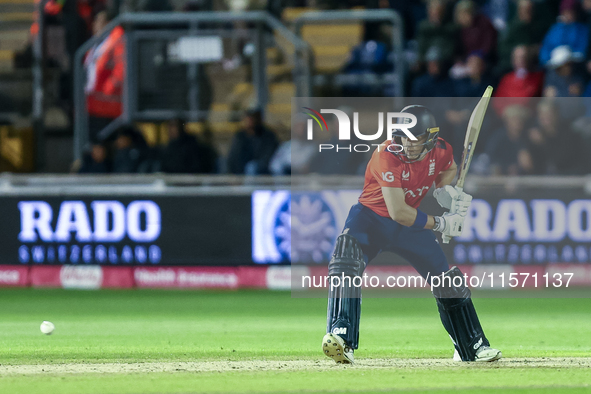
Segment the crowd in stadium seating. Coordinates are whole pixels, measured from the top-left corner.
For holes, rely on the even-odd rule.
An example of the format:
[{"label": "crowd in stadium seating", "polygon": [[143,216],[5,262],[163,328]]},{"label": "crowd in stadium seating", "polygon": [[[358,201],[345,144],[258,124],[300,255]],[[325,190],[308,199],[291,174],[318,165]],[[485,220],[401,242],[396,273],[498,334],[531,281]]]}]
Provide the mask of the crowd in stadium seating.
[{"label": "crowd in stadium seating", "polygon": [[[265,8],[278,17],[286,6],[312,7],[316,9],[391,8],[399,12],[405,20],[405,55],[409,66],[407,93],[414,97],[478,97],[489,84],[495,86],[495,97],[507,97],[492,102],[493,111],[487,120],[496,131],[479,144],[474,170],[484,174],[576,174],[591,173],[590,161],[583,155],[591,140],[591,103],[584,99],[568,100],[577,97],[591,97],[591,48],[589,41],[591,30],[591,0],[377,0],[367,1],[301,0],[235,1],[227,0],[229,9],[254,7]],[[275,174],[306,173],[313,170],[329,173],[356,173],[359,163],[326,156],[319,158],[303,137],[303,124],[296,119],[291,141],[281,144],[273,132],[262,123],[260,111],[251,111],[245,116],[243,129],[235,134],[228,157],[220,159],[211,144],[207,145],[184,133],[179,120],[170,124],[171,136],[168,146],[154,153],[131,127],[121,131],[108,145],[98,144],[90,149],[81,170],[85,172],[147,172],[156,171],[194,173]],[[382,74],[393,68],[391,49],[379,23],[367,23],[362,43],[352,49],[349,60],[341,71],[345,74],[366,73]],[[454,145],[459,153],[469,112],[449,109],[439,119],[443,137]],[[372,86],[345,86],[341,93],[351,96],[392,95],[392,90],[387,87],[377,92]],[[143,10],[159,11],[172,9],[169,1],[141,1]],[[120,94],[121,90],[107,83],[96,91],[100,97],[108,99],[108,93]],[[211,1],[190,1],[186,9],[211,9]],[[101,117],[91,113],[91,129],[102,130]],[[96,58],[105,53],[105,46],[101,44]],[[206,159],[188,160],[194,154]],[[111,55],[118,55],[115,42]]]},{"label": "crowd in stadium seating", "polygon": [[140,132],[132,126],[123,126],[116,130],[112,137],[105,141],[95,141],[84,156],[78,173],[149,173],[158,172],[184,174],[210,174],[220,172],[218,155],[211,141],[188,134],[184,128],[184,122],[180,119],[173,119],[167,122],[167,143],[161,147],[154,148],[149,146]]}]

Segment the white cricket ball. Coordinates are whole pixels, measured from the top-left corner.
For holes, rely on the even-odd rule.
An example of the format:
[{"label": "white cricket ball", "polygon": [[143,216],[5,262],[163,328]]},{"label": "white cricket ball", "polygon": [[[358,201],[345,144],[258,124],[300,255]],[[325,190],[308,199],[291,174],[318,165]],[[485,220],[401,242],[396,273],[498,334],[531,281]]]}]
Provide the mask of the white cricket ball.
[{"label": "white cricket ball", "polygon": [[43,321],[40,326],[40,329],[42,333],[47,335],[51,335],[55,328],[55,325],[51,322],[47,321]]}]

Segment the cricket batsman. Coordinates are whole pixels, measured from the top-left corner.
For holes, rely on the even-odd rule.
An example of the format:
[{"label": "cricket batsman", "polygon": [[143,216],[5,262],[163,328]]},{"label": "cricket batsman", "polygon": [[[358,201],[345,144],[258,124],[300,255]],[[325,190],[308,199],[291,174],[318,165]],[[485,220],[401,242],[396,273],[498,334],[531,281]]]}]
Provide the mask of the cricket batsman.
[{"label": "cricket batsman", "polygon": [[[471,299],[471,293],[464,281],[453,281],[453,277],[464,276],[457,267],[450,267],[434,233],[436,231],[447,237],[461,236],[463,222],[473,197],[449,185],[456,175],[457,166],[454,160],[451,146],[438,136],[439,128],[432,113],[425,106],[411,105],[401,111],[416,116],[417,124],[407,129],[418,139],[414,142],[401,130],[394,131],[394,140],[387,141],[375,150],[366,168],[364,187],[358,203],[351,208],[342,234],[338,236],[334,252],[328,268],[330,277],[335,276],[343,278],[361,276],[367,264],[382,251],[394,252],[408,260],[422,277],[431,282],[435,276],[440,286],[432,286],[442,323],[452,340],[455,348],[454,361],[494,361],[501,358],[501,351],[491,348],[481,326]],[[330,286],[328,303],[327,332],[323,339],[323,352],[338,363],[354,363],[354,350],[358,348],[361,301],[361,288],[353,285],[353,281],[342,280],[339,286]],[[421,201],[434,183],[436,188],[434,195],[440,205],[450,211],[440,216],[430,216],[418,209]],[[400,149],[386,149],[393,145]]]}]

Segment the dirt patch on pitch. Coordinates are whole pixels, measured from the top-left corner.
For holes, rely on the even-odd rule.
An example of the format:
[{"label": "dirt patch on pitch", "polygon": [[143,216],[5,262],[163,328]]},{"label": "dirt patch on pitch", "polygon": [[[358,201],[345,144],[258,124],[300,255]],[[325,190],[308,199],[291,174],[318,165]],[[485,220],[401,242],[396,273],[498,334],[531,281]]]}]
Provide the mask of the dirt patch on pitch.
[{"label": "dirt patch on pitch", "polygon": [[74,364],[22,365],[0,365],[0,376],[15,375],[64,374],[87,374],[148,373],[164,372],[168,373],[185,372],[204,373],[208,372],[257,371],[299,371],[303,370],[318,371],[347,368],[362,369],[448,368],[591,368],[591,358],[507,358],[491,363],[461,363],[446,359],[360,359],[353,365],[336,365],[329,360],[275,361],[268,360],[260,361],[229,361],[175,362],[135,363]]}]

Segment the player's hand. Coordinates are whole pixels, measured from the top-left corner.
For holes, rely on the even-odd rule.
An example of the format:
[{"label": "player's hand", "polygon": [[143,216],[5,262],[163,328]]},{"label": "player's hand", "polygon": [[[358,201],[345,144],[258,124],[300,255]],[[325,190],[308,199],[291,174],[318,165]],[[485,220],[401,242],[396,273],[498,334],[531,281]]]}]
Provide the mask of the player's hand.
[{"label": "player's hand", "polygon": [[433,195],[436,199],[440,206],[446,209],[450,210],[451,209],[453,198],[457,197],[458,193],[456,189],[450,185],[447,185],[440,188],[434,189]]},{"label": "player's hand", "polygon": [[444,236],[451,237],[456,237],[461,235],[462,233],[465,216],[455,213],[446,212],[442,216],[438,217],[439,221],[439,225],[434,228],[434,231],[440,231]]},{"label": "player's hand", "polygon": [[440,206],[448,210],[452,213],[458,213],[463,216],[466,215],[472,200],[472,196],[449,185],[439,188],[434,191],[434,195]]},{"label": "player's hand", "polygon": [[452,202],[452,206],[450,210],[451,213],[455,213],[459,214],[464,217],[466,216],[472,200],[473,198],[472,196],[462,191],[454,198]]}]

